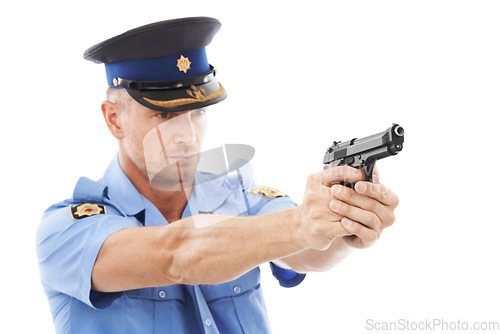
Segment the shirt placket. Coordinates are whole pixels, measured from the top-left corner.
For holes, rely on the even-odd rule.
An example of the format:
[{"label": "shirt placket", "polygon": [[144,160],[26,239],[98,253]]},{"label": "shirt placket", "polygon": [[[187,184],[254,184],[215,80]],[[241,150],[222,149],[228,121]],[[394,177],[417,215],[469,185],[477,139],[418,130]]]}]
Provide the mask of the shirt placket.
[{"label": "shirt placket", "polygon": [[194,287],[194,291],[201,318],[203,324],[204,334],[219,334],[219,331],[207,304],[207,303],[199,286],[195,285]]},{"label": "shirt placket", "polygon": [[170,333],[169,330],[172,324],[170,317],[171,312],[170,311],[170,307],[172,303],[165,301],[166,295],[166,291],[162,289],[154,289],[157,297],[154,302],[154,333]]}]

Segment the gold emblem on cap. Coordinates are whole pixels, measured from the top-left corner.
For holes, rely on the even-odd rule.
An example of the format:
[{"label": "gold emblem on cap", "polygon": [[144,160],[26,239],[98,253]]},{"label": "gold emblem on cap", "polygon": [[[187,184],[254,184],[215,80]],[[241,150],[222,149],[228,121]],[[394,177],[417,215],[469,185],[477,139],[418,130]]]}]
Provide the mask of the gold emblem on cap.
[{"label": "gold emblem on cap", "polygon": [[177,66],[179,69],[179,71],[181,71],[185,73],[187,73],[187,72],[190,68],[191,63],[188,58],[181,55],[181,56],[177,61]]},{"label": "gold emblem on cap", "polygon": [[185,92],[193,98],[184,98],[172,100],[162,101],[154,100],[143,97],[144,100],[156,106],[159,106],[164,108],[181,106],[194,103],[204,102],[224,96],[225,90],[221,85],[218,90],[211,93],[207,95],[204,89],[198,89],[194,86],[192,86]]},{"label": "gold emblem on cap", "polygon": [[189,95],[195,99],[202,101],[205,97],[206,99],[206,94],[204,89],[202,88],[196,89],[198,88],[193,85],[186,91],[188,95]]}]

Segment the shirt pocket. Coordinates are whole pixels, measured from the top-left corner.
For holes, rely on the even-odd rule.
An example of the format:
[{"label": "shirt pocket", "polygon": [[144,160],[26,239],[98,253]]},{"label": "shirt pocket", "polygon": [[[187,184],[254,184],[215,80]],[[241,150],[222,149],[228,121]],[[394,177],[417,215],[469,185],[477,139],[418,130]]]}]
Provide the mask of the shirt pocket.
[{"label": "shirt pocket", "polygon": [[179,317],[178,314],[186,314],[186,293],[184,287],[180,285],[173,285],[164,287],[138,289],[124,292],[126,303],[129,307],[127,309],[127,318],[128,324],[126,333],[175,333],[188,332],[190,324],[185,317]]},{"label": "shirt pocket", "polygon": [[215,285],[200,285],[200,288],[221,333],[266,333],[270,332],[270,327],[260,285],[260,269],[257,267],[235,280],[226,283]]},{"label": "shirt pocket", "polygon": [[125,291],[124,295],[130,298],[143,299],[153,301],[170,301],[174,300],[180,302],[185,303],[186,299],[185,292],[181,285],[173,285],[171,286],[162,287],[154,288],[148,288],[140,289]]}]

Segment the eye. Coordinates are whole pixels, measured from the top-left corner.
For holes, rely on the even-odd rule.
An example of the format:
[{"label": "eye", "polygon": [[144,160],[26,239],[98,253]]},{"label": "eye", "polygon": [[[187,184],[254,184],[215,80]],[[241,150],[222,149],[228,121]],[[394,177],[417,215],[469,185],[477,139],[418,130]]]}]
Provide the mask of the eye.
[{"label": "eye", "polygon": [[204,108],[199,108],[201,109],[197,109],[192,112],[192,114],[197,115],[195,116],[200,116],[205,114],[206,113],[206,109]]},{"label": "eye", "polygon": [[156,114],[156,116],[164,119],[168,118],[170,115],[170,113],[168,112],[164,112],[162,113]]}]

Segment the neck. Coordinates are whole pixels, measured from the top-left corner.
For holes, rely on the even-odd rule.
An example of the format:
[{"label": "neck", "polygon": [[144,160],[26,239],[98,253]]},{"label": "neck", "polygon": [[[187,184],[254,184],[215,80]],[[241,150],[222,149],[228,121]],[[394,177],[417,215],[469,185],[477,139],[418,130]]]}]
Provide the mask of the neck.
[{"label": "neck", "polygon": [[162,214],[169,223],[180,220],[185,207],[192,190],[193,180],[181,183],[174,186],[175,190],[170,191],[166,190],[160,190],[153,188],[147,175],[145,172],[140,170],[137,166],[127,155],[120,152],[119,155],[119,161],[123,170],[137,190],[153,204]]}]

